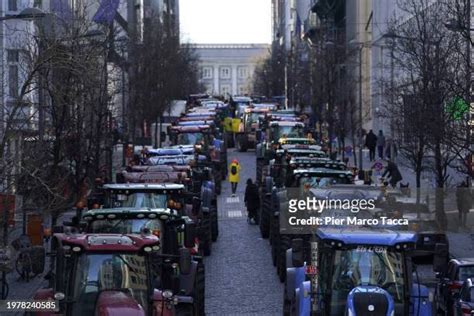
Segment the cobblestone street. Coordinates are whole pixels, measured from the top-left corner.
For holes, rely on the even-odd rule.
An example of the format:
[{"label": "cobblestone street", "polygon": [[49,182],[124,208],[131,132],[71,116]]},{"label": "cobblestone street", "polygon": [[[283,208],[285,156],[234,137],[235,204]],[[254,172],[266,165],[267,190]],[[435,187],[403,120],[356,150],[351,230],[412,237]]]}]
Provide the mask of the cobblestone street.
[{"label": "cobblestone street", "polygon": [[230,184],[226,182],[223,186],[223,190],[219,198],[219,213],[220,217],[219,228],[220,234],[217,242],[213,244],[212,255],[205,260],[206,268],[206,315],[281,315],[283,285],[279,281],[271,260],[269,242],[261,238],[259,229],[257,225],[249,225],[246,220],[246,211],[244,203],[245,182],[249,177],[255,180],[255,152],[244,153],[234,152],[230,148],[229,155],[229,162],[235,157],[241,165],[240,182],[237,191],[237,197],[231,198]]}]

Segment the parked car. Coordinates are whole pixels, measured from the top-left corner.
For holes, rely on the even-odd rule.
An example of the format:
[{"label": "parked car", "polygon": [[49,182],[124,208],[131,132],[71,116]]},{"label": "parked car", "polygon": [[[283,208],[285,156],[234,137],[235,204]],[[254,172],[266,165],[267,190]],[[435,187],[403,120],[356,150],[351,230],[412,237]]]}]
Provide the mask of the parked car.
[{"label": "parked car", "polygon": [[448,315],[452,315],[454,299],[454,297],[458,296],[460,291],[463,286],[464,281],[471,277],[474,277],[474,258],[467,258],[465,259],[451,259],[448,264],[445,272],[441,274],[437,273],[437,277],[439,278],[438,284],[436,290],[436,301],[438,313]]},{"label": "parked car", "polygon": [[465,280],[458,296],[457,293],[454,298],[453,311],[454,316],[469,316],[474,315],[474,278],[469,278]]}]

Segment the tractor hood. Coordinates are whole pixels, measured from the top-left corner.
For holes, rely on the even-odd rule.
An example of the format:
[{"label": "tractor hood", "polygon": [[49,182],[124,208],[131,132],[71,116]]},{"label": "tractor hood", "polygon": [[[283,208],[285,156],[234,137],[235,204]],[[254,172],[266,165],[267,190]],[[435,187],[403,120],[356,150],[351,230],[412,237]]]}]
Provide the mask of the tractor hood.
[{"label": "tractor hood", "polygon": [[122,292],[118,291],[106,291],[101,293],[97,301],[96,310],[96,315],[103,316],[144,316],[146,315],[145,311],[141,305],[136,302],[133,298],[126,294]]}]

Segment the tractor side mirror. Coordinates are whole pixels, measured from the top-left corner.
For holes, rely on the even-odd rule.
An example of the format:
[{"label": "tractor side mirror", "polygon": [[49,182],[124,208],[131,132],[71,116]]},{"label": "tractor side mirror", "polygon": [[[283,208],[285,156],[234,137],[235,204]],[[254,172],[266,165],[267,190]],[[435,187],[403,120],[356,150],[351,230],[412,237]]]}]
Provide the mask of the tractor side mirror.
[{"label": "tractor side mirror", "polygon": [[191,271],[191,264],[192,266],[191,259],[191,254],[189,249],[185,248],[181,248],[180,250],[179,248],[179,265],[181,274],[185,274],[186,275],[190,273]]},{"label": "tractor side mirror", "polygon": [[449,252],[448,245],[445,243],[437,243],[436,242],[435,247],[433,262],[433,271],[436,272],[444,273],[446,270],[449,256]]},{"label": "tractor side mirror", "polygon": [[292,265],[295,267],[301,267],[304,265],[303,250],[303,241],[301,238],[297,238],[292,240]]},{"label": "tractor side mirror", "polygon": [[195,223],[190,222],[185,224],[185,235],[184,246],[187,248],[193,248],[195,245],[196,230],[196,226]]}]

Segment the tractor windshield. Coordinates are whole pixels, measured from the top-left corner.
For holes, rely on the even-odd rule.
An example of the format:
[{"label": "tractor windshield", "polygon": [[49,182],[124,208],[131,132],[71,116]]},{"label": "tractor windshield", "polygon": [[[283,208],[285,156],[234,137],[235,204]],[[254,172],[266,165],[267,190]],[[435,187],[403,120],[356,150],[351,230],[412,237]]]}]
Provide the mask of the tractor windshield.
[{"label": "tractor windshield", "polygon": [[138,192],[127,195],[118,195],[114,197],[113,207],[118,207],[144,208],[167,208],[167,194],[147,193],[142,192]]},{"label": "tractor windshield", "polygon": [[182,133],[178,134],[177,143],[177,145],[193,145],[197,144],[202,140],[204,139],[204,134],[200,132],[196,132],[194,133]]},{"label": "tractor windshield", "polygon": [[277,141],[281,138],[287,138],[285,137],[296,138],[303,137],[303,128],[300,126],[280,126],[278,125],[273,127],[272,138],[272,140],[276,142]]},{"label": "tractor windshield", "polygon": [[[119,292],[121,296],[121,300],[138,303],[146,312],[147,308],[148,292],[149,284],[146,260],[144,256],[136,254],[124,253],[120,254],[114,253],[112,254],[84,254],[78,257],[73,282],[73,296],[75,300],[72,307],[72,316],[92,315],[96,315],[96,304],[105,303],[110,296],[109,295]],[[117,297],[116,293],[113,297]]]},{"label": "tractor windshield", "polygon": [[88,227],[88,233],[101,233],[124,234],[139,234],[146,228],[150,230],[154,235],[159,235],[162,230],[162,223],[160,219],[152,219],[126,218],[119,218],[115,219],[106,219],[96,220],[92,221]]},{"label": "tractor windshield", "polygon": [[[332,276],[326,276],[324,281],[321,284],[321,289],[323,293],[330,293],[330,302],[328,302],[331,307],[330,315],[344,315],[346,308],[347,296],[352,289],[358,286],[377,286],[387,291],[394,299],[396,311],[396,315],[403,314],[403,308],[405,303],[405,281],[406,279],[403,253],[397,252],[384,247],[359,246],[355,249],[345,250],[336,250],[334,254],[332,263],[326,262],[331,265],[327,271],[333,271]],[[321,269],[325,268],[321,265]]]},{"label": "tractor windshield", "polygon": [[306,177],[301,177],[299,180],[299,186],[301,189],[310,188],[321,188],[333,185],[340,184],[350,184],[351,182],[350,178],[345,177],[341,177],[333,176],[335,177],[327,176],[318,177],[314,176],[307,176],[309,177],[304,176]]}]

